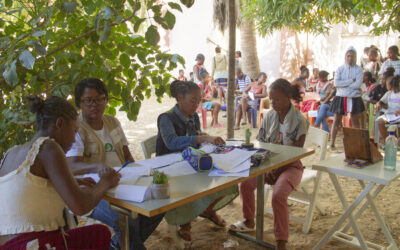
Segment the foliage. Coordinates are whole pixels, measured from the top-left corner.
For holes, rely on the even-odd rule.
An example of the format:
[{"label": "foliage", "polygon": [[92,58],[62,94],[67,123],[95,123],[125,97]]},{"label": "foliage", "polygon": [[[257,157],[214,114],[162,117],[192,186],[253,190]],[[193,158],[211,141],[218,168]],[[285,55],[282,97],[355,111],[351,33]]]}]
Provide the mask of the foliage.
[{"label": "foliage", "polygon": [[152,170],[153,179],[153,183],[156,184],[164,184],[168,183],[168,176],[163,172],[158,171],[156,170]]},{"label": "foliage", "polygon": [[377,35],[391,31],[400,31],[400,1],[396,0],[315,0],[310,1],[294,0],[267,1],[255,0],[243,0],[242,11],[244,16],[255,19],[258,31],[264,36],[276,29],[281,30],[284,26],[293,31],[304,31],[314,33],[324,33],[328,31],[331,24],[340,23],[347,23],[352,20],[359,24],[368,26],[372,25],[371,33]]},{"label": "foliage", "polygon": [[[181,56],[162,51],[158,45],[160,38],[157,28],[172,29],[176,20],[173,12],[182,11],[182,6],[190,7],[195,0],[181,0],[179,4],[175,1],[170,2],[151,0],[52,0],[19,0],[15,1],[0,0],[0,94],[3,98],[0,102],[0,157],[10,145],[22,143],[29,139],[33,133],[32,125],[35,118],[26,110],[25,97],[31,95],[40,95],[45,96],[54,95],[71,99],[75,84],[80,80],[87,77],[96,77],[102,79],[107,85],[110,91],[110,98],[107,113],[115,115],[117,107],[126,112],[129,120],[136,120],[141,104],[145,97],[150,97],[153,87],[159,102],[164,94],[169,92],[168,84],[171,78],[169,72],[180,64],[184,65],[184,60]],[[138,13],[146,13],[145,18]]]}]

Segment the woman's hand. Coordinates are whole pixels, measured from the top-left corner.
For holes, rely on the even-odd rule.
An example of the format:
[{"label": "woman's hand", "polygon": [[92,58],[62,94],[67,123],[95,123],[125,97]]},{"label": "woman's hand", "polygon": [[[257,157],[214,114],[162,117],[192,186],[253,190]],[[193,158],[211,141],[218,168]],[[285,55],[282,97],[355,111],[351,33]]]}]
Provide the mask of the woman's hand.
[{"label": "woman's hand", "polygon": [[225,142],[221,137],[217,136],[207,136],[206,141],[206,142],[216,145],[224,145],[225,143]]},{"label": "woman's hand", "polygon": [[80,186],[82,186],[93,187],[96,183],[92,178],[88,177],[84,178],[76,178],[77,181]]},{"label": "woman's hand", "polygon": [[104,181],[109,184],[109,188],[112,188],[118,185],[121,175],[111,168],[103,168],[99,171],[100,181]]}]

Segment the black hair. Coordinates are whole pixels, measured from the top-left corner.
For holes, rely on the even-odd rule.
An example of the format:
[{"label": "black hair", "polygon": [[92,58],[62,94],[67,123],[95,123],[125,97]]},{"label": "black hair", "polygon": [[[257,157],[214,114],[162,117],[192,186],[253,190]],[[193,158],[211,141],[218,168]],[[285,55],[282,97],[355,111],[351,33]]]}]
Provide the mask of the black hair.
[{"label": "black hair", "polygon": [[269,86],[270,90],[277,90],[284,94],[291,99],[295,100],[297,102],[301,102],[302,100],[301,91],[300,93],[300,88],[298,85],[294,85],[290,84],[290,82],[285,79],[281,78],[280,78],[276,80]]},{"label": "black hair", "polygon": [[192,72],[190,72],[189,75],[194,75],[194,73]]},{"label": "black hair", "polygon": [[179,69],[179,73],[181,72],[185,72],[184,71],[183,69]]},{"label": "black hair", "polygon": [[397,54],[398,56],[399,54],[399,50],[397,46],[395,45],[391,46],[387,49],[389,50],[393,53]]},{"label": "black hair", "polygon": [[400,83],[400,76],[398,75],[394,76],[390,81],[389,84],[391,87],[392,88],[396,88],[394,89],[399,90],[400,86],[399,81]]},{"label": "black hair", "polygon": [[201,53],[199,53],[198,55],[197,53],[196,60],[205,60],[205,56]]},{"label": "black hair", "polygon": [[235,71],[238,72],[243,72],[241,68],[239,67],[235,67]]},{"label": "black hair", "polygon": [[319,72],[319,68],[313,68],[313,72],[318,70]]},{"label": "black hair", "polygon": [[221,51],[221,47],[217,46],[215,49],[216,54],[217,53],[220,53]]},{"label": "black hair", "polygon": [[364,53],[368,53],[371,48],[372,47],[365,47],[364,49]]},{"label": "black hair", "polygon": [[369,54],[376,54],[374,55],[378,56],[378,50],[375,48],[370,47],[372,48],[369,50]]},{"label": "black hair", "polygon": [[71,103],[61,97],[53,96],[50,97],[45,100],[38,96],[31,96],[27,98],[28,100],[28,105],[29,111],[36,114],[36,130],[42,130],[46,129],[57,120],[57,118],[63,117],[68,123],[71,120],[76,120],[78,115],[76,110]]},{"label": "black hair", "polygon": [[363,73],[364,74],[362,75],[367,77],[369,82],[373,83],[377,82],[376,81],[371,72],[367,71]]},{"label": "black hair", "polygon": [[309,74],[309,70],[305,65],[301,65],[300,69],[301,73],[302,74],[308,72]]},{"label": "black hair", "polygon": [[206,78],[209,74],[207,71],[203,71],[198,75],[200,76],[200,80],[202,80]]},{"label": "black hair", "polygon": [[240,56],[238,57],[241,57],[241,51],[236,51],[235,53]]},{"label": "black hair", "polygon": [[107,100],[108,98],[108,90],[104,82],[101,80],[97,78],[88,78],[81,80],[76,86],[74,91],[75,99],[75,103],[78,108],[80,107],[81,99],[82,95],[86,88],[92,88],[96,90],[99,94],[104,94]]},{"label": "black hair", "polygon": [[257,77],[256,80],[257,82],[258,80],[262,75],[266,78],[267,78],[267,74],[264,72],[260,72]]},{"label": "black hair", "polygon": [[329,73],[327,71],[323,70],[321,71],[319,71],[318,75],[321,79],[322,78],[328,77]]},{"label": "black hair", "polygon": [[182,81],[176,80],[172,82],[170,86],[170,90],[171,96],[178,100],[178,96],[179,94],[183,96],[195,90],[200,90],[200,87],[195,83],[191,81]]},{"label": "black hair", "polygon": [[391,77],[394,76],[395,69],[392,67],[388,67],[384,73],[383,74],[385,78]]}]

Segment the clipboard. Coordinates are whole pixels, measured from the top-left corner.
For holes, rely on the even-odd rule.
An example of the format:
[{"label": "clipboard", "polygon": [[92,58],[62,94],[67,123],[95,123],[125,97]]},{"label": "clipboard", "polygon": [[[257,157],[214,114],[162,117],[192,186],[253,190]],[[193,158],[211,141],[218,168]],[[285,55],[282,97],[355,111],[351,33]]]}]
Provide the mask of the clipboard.
[{"label": "clipboard", "polygon": [[370,163],[375,163],[383,159],[383,157],[376,147],[375,143],[371,141],[369,135],[369,131],[365,129],[359,129],[355,128],[343,127],[344,140],[343,138],[345,157],[345,161],[352,161],[356,159],[366,160]]}]

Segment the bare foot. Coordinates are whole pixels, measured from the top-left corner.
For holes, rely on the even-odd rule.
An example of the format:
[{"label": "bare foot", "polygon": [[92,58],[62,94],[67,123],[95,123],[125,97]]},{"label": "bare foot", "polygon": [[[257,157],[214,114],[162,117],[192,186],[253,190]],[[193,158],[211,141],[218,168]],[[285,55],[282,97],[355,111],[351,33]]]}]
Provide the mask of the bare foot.
[{"label": "bare foot", "polygon": [[234,130],[239,130],[240,128],[237,124],[234,128]]}]

